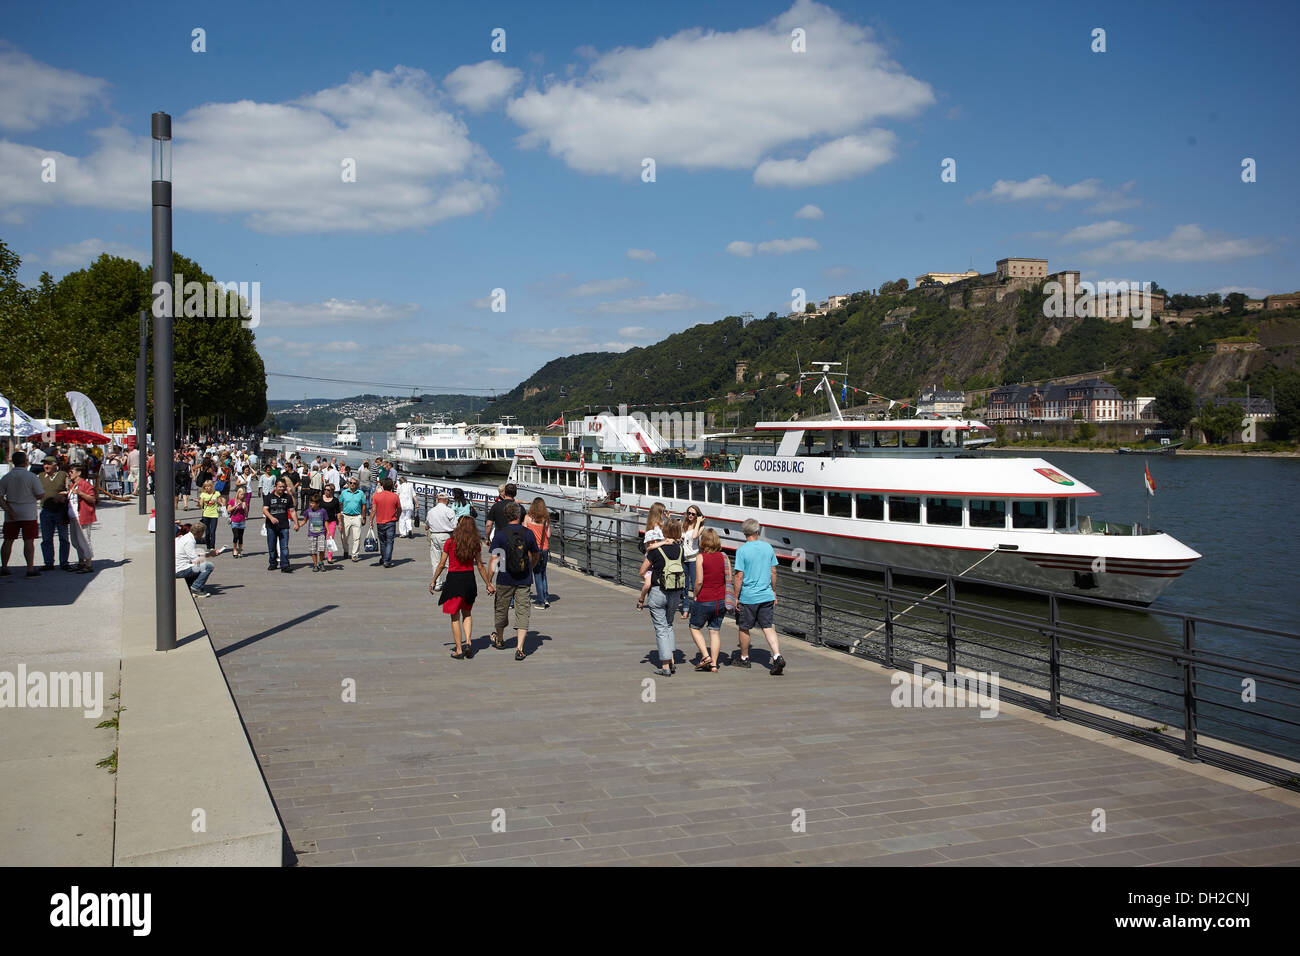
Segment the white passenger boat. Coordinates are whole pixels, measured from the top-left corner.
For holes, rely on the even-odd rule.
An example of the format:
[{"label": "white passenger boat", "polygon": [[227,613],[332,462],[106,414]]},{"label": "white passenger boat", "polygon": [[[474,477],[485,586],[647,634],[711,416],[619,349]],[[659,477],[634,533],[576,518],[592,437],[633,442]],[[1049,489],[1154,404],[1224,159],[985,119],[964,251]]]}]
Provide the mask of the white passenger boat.
[{"label": "white passenger boat", "polygon": [[539,435],[528,433],[524,427],[516,424],[513,417],[504,416],[500,421],[469,426],[468,432],[476,438],[479,460],[478,467],[480,471],[505,475],[509,472],[519,448],[539,445]]},{"label": "white passenger boat", "polygon": [[643,512],[658,500],[677,514],[693,503],[701,508],[729,551],[743,543],[740,524],[751,516],[762,522],[763,536],[783,559],[816,552],[825,564],[871,562],[1147,605],[1201,556],[1169,535],[1139,526],[1102,521],[1080,513],[1080,503],[1099,493],[1040,458],[985,458],[970,452],[986,439],[987,427],[977,421],[949,419],[845,420],[836,404],[828,377],[829,363],[818,363],[831,412],[830,419],[759,423],[755,428],[779,438],[773,454],[691,454],[672,448],[643,417],[601,413],[570,423],[569,451],[534,448],[519,451],[511,474],[523,500],[538,494],[557,507],[600,501]]},{"label": "white passenger boat", "polygon": [[466,422],[450,423],[441,418],[431,422],[411,422],[397,423],[395,432],[389,436],[388,456],[397,463],[399,471],[412,475],[446,477],[462,477],[472,472],[479,464],[477,445],[474,437],[468,434]]},{"label": "white passenger boat", "polygon": [[336,428],[333,445],[334,449],[352,450],[359,449],[360,445],[355,419],[346,416]]}]

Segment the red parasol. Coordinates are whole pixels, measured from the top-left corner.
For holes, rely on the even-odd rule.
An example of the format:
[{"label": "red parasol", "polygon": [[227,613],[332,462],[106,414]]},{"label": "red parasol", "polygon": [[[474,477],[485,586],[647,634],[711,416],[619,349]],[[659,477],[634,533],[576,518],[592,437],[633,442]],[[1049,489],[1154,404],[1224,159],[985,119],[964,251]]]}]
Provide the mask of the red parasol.
[{"label": "red parasol", "polygon": [[55,432],[55,443],[100,445],[109,443],[110,439],[103,435],[90,431],[79,429],[62,429]]}]

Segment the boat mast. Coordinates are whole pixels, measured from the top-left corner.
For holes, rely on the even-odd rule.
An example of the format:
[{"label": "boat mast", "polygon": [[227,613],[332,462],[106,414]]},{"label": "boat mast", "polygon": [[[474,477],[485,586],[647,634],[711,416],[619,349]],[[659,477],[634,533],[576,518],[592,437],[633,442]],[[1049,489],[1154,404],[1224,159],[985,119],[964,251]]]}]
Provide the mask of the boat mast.
[{"label": "boat mast", "polygon": [[824,389],[830,408],[832,420],[839,421],[845,420],[834,396],[834,390],[831,385],[829,378],[832,366],[839,366],[840,362],[814,362],[814,366],[820,366],[821,381],[814,390],[814,394]]}]

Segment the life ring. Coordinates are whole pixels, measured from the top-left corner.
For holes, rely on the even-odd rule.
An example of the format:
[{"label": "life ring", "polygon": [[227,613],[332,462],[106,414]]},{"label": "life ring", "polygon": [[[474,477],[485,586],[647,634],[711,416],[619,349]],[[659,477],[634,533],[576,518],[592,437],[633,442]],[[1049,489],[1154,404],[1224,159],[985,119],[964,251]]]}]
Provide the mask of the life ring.
[{"label": "life ring", "polygon": [[711,468],[711,463],[709,459],[705,458],[702,463],[703,468],[707,470]]}]

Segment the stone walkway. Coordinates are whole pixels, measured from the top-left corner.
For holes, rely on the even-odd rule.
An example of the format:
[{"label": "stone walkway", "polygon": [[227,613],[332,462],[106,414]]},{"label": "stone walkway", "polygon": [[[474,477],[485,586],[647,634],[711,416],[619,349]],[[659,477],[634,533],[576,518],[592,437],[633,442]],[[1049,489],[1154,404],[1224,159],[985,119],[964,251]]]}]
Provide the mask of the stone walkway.
[{"label": "stone walkway", "polygon": [[[92,532],[95,575],[80,575],[56,570],[28,580],[20,542],[16,543],[10,564],[11,575],[0,580],[0,670],[16,676],[21,664],[29,675],[76,671],[102,675],[102,715],[86,717],[84,708],[0,708],[0,776],[5,782],[5,796],[0,802],[0,865],[111,866],[113,861],[115,777],[95,764],[116,748],[116,731],[95,726],[113,714],[120,682],[124,522],[127,505],[105,502],[99,509],[100,520]],[[38,543],[35,566],[41,568],[42,558]]]},{"label": "stone walkway", "polygon": [[[450,660],[450,627],[427,591],[429,568],[424,538],[398,542],[392,570],[365,563],[313,574],[301,561],[295,574],[268,573],[258,525],[249,527],[249,558],[217,557],[216,594],[201,603],[202,615],[301,864],[693,865],[724,864],[1036,865],[1279,864],[1300,862],[1300,801],[1283,802],[1186,769],[1005,707],[996,719],[980,719],[975,709],[895,709],[888,675],[868,664],[788,638],[781,647],[790,663],[785,676],[770,677],[761,640],[753,668],[695,674],[679,655],[677,676],[651,679],[653,636],[648,613],[634,611],[634,592],[558,568],[551,573],[552,607],[534,611],[523,663],[488,646],[491,600],[481,593],[473,661]],[[695,654],[687,630],[679,627],[679,647]],[[1093,832],[1097,809],[1105,811],[1105,832]],[[736,645],[730,624],[722,634],[725,651]],[[297,556],[306,538],[293,536]],[[354,682],[355,703],[343,699]]]}]

